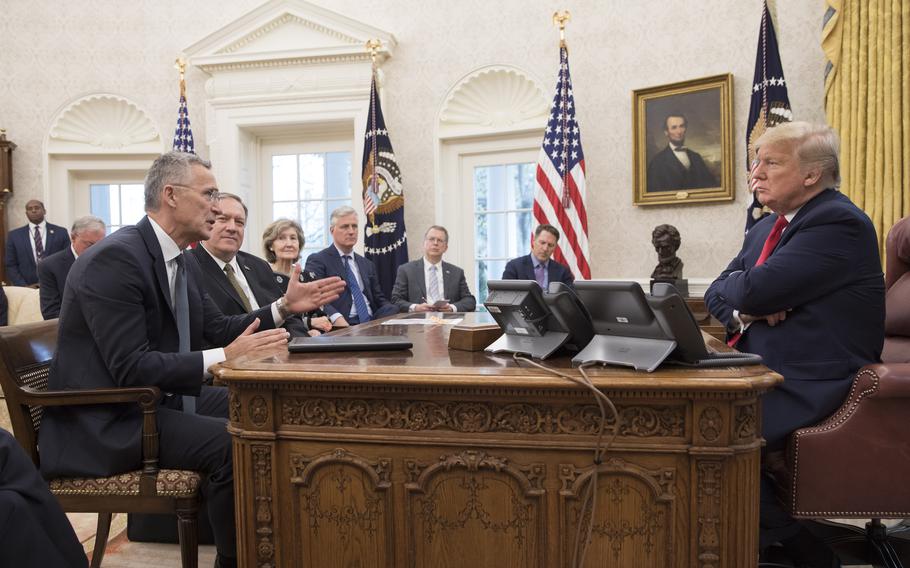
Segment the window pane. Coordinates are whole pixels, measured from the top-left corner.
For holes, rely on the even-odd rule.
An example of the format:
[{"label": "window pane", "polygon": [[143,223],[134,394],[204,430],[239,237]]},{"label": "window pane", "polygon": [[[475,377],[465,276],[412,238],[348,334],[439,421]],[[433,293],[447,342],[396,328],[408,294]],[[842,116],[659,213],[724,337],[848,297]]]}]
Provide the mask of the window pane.
[{"label": "window pane", "polygon": [[137,223],[145,214],[144,199],[144,186],[140,184],[124,184],[120,186],[121,188],[120,196],[121,210],[121,225]]},{"label": "window pane", "polygon": [[485,167],[476,167],[474,170],[474,184],[475,206],[475,211],[478,212],[486,211],[488,208],[489,182],[489,168]]},{"label": "window pane", "polygon": [[325,154],[303,154],[299,156],[300,160],[300,177],[301,199],[314,199],[323,198],[325,191]]},{"label": "window pane", "polygon": [[351,152],[332,152],[325,154],[326,164],[326,175],[327,197],[330,199],[349,198],[351,194]]},{"label": "window pane", "polygon": [[513,167],[517,167],[519,171],[519,184],[518,207],[532,209],[534,194],[536,191],[536,172],[537,168],[536,164],[530,163],[524,164],[517,164]]},{"label": "window pane", "polygon": [[279,201],[294,200],[298,198],[297,191],[297,155],[276,155],[272,157],[272,186],[273,200]]},{"label": "window pane", "polygon": [[301,266],[305,266],[306,261],[308,256],[321,250],[326,247],[320,247],[312,248],[308,247],[301,250],[301,261],[300,259]]},{"label": "window pane", "polygon": [[285,218],[297,220],[298,212],[298,203],[296,202],[277,202],[273,204],[273,219]]},{"label": "window pane", "polygon": [[532,230],[531,226],[532,222],[532,213],[529,211],[522,211],[508,214],[508,234],[511,238],[508,256],[513,257],[529,253]]},{"label": "window pane", "polygon": [[487,281],[501,279],[507,260],[482,260],[476,262],[476,274],[474,286],[478,293],[477,297],[478,304],[482,304],[486,299],[488,295]]},{"label": "window pane", "polygon": [[339,207],[344,206],[351,206],[351,200],[349,197],[348,199],[338,200],[329,200],[326,205],[326,211],[325,224],[326,230],[328,230],[329,222],[329,217],[333,211]]},{"label": "window pane", "polygon": [[325,220],[325,203],[321,201],[308,201],[300,203],[300,221],[304,232],[306,245],[312,247],[324,245],[324,236],[326,233]]},{"label": "window pane", "polygon": [[111,224],[114,226],[119,226],[123,224],[121,212],[119,185],[109,185],[109,197]]},{"label": "window pane", "polygon": [[90,208],[91,214],[96,216],[104,220],[105,224],[111,226],[110,192],[109,186],[102,184],[90,184]]}]

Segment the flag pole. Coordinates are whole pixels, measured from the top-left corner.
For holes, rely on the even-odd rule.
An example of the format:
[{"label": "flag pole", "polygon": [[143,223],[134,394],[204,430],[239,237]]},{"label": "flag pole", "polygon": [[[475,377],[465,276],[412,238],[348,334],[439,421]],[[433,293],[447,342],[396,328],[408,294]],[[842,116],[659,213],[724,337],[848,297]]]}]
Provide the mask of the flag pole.
[{"label": "flag pole", "polygon": [[[552,19],[554,24],[559,26],[560,38],[560,73],[563,78],[567,71],[566,65],[568,50],[565,38],[565,28],[567,23],[572,18],[568,10],[560,12],[554,12]],[[566,82],[561,80],[560,96],[562,147],[563,156],[567,156],[570,150],[569,145],[570,134],[568,130],[568,88]],[[568,210],[571,206],[571,200],[568,181],[569,173],[568,168],[564,168],[562,174],[562,192],[561,199],[563,208]]]},{"label": "flag pole", "polygon": [[179,71],[179,80],[180,96],[185,97],[186,92],[185,77],[185,73],[187,62],[184,58],[178,57],[175,61],[174,68]]},{"label": "flag pole", "polygon": [[[378,177],[377,173],[378,155],[378,149],[376,129],[376,115],[375,110],[376,100],[371,100],[368,120],[370,121],[369,128],[372,137],[370,149],[371,154],[370,163],[370,190],[373,196],[378,196]],[[377,97],[376,86],[377,64],[378,52],[382,45],[380,39],[371,39],[366,42],[366,47],[370,54],[371,58],[371,97]],[[368,214],[368,221],[371,226],[373,231],[378,231],[375,221],[375,212]]]}]

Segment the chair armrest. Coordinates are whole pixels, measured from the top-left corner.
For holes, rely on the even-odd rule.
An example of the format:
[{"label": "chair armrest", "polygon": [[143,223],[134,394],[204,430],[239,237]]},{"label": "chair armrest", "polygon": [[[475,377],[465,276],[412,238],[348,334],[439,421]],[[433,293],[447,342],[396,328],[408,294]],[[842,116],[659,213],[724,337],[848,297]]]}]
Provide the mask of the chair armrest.
[{"label": "chair armrest", "polygon": [[891,363],[889,364],[881,364],[869,365],[863,368],[863,370],[870,370],[878,379],[878,384],[876,389],[867,396],[879,399],[886,398],[906,398],[910,397],[910,364],[902,363]]},{"label": "chair armrest", "polygon": [[144,410],[154,410],[160,397],[160,390],[156,387],[140,387],[108,389],[60,390],[35,390],[28,387],[21,387],[23,402],[30,405],[51,406],[63,406],[88,405],[135,402]]}]

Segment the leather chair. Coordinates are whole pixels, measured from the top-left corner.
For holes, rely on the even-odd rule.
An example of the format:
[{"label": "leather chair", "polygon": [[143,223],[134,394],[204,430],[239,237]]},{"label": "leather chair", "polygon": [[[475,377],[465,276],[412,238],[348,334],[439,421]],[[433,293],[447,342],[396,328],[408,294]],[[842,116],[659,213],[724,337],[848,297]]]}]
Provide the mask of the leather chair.
[{"label": "leather chair", "polygon": [[886,242],[886,267],[885,271],[886,289],[886,302],[885,343],[881,360],[886,363],[910,363],[910,217],[905,217],[897,222],[889,232]]},{"label": "leather chair", "polygon": [[798,430],[792,434],[787,455],[789,478],[785,492],[788,507],[794,517],[805,519],[872,519],[864,528],[826,521],[807,524],[808,528],[827,542],[836,552],[844,565],[869,564],[891,568],[910,567],[910,528],[904,522],[888,530],[880,519],[904,519],[910,517],[910,447],[906,440],[908,408],[910,404],[910,365],[898,364],[884,365],[868,365],[857,373],[848,397],[837,412],[820,424]]},{"label": "leather chair", "polygon": [[158,468],[158,442],[156,412],[161,391],[154,387],[53,391],[47,390],[50,363],[56,349],[58,322],[54,320],[0,328],[0,386],[5,394],[15,437],[38,466],[40,457],[37,442],[43,408],[49,406],[131,403],[139,405],[144,415],[142,431],[143,438],[142,469],[102,478],[60,478],[48,480],[49,488],[67,512],[98,512],[98,522],[91,568],[100,567],[109,533],[112,513],[135,512],[177,515],[183,568],[196,568],[198,563],[197,521],[199,503],[198,490],[201,480],[197,472],[177,470],[162,470]]}]

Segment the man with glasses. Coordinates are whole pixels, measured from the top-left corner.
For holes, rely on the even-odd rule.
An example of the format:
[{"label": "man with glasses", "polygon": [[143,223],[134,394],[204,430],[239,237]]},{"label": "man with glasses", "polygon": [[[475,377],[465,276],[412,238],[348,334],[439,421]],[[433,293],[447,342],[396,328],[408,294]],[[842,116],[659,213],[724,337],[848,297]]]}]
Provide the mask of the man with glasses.
[{"label": "man with glasses", "polygon": [[[219,209],[217,185],[209,162],[191,154],[170,151],[155,160],[145,179],[145,217],[134,226],[122,228],[85,252],[70,270],[63,295],[57,352],[50,368],[49,388],[66,390],[155,386],[164,393],[157,412],[160,468],[200,471],[217,551],[216,567],[237,566],[231,438],[226,430],[227,396],[225,387],[203,387],[204,372],[212,365],[238,356],[262,354],[285,345],[289,333],[277,327],[293,313],[307,311],[336,298],[345,285],[338,277],[304,284],[298,280],[300,270],[297,266],[285,296],[246,315],[224,316],[201,286],[202,274],[193,257],[180,253],[192,242],[209,239]],[[135,404],[46,408],[40,429],[41,471],[47,477],[110,476],[142,467],[141,411]],[[203,351],[202,345],[224,346]]]},{"label": "man with glasses", "polygon": [[434,225],[427,230],[424,240],[424,257],[399,266],[392,294],[392,301],[398,308],[400,312],[427,312],[432,311],[465,312],[475,311],[476,305],[475,297],[470,293],[463,270],[456,266],[441,260],[447,250],[448,240],[448,233],[445,227]]}]

